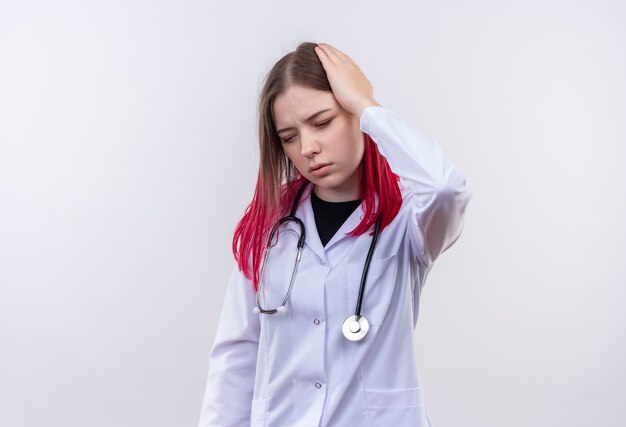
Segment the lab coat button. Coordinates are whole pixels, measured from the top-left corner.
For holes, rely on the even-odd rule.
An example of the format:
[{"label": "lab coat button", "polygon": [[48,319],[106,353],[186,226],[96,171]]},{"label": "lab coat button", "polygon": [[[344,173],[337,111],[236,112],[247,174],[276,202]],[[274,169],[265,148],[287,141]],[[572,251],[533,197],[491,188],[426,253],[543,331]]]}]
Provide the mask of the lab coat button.
[{"label": "lab coat button", "polygon": [[315,325],[319,325],[320,324],[320,320],[318,319],[314,319],[314,323]]},{"label": "lab coat button", "polygon": [[327,263],[323,260],[320,260],[320,264],[324,265]]},{"label": "lab coat button", "polygon": [[315,385],[316,388],[319,389],[321,388],[321,384],[318,382],[316,382]]}]

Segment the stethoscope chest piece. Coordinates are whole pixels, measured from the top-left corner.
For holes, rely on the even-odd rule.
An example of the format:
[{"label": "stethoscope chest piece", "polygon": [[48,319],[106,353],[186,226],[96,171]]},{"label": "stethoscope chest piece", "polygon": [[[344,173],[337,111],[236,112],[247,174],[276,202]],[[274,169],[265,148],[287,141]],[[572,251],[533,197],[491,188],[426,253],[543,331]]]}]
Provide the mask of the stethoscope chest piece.
[{"label": "stethoscope chest piece", "polygon": [[367,320],[364,316],[360,316],[352,315],[345,319],[342,327],[342,331],[345,338],[351,341],[358,341],[365,337],[369,329],[369,324]]}]

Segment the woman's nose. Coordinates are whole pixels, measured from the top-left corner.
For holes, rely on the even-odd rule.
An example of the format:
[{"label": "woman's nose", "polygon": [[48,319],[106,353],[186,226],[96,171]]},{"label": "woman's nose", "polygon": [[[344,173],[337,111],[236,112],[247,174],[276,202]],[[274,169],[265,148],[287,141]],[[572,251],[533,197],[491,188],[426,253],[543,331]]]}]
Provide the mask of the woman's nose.
[{"label": "woman's nose", "polygon": [[302,134],[301,137],[301,154],[304,156],[309,157],[320,152],[320,144],[316,139],[314,135],[310,135]]}]

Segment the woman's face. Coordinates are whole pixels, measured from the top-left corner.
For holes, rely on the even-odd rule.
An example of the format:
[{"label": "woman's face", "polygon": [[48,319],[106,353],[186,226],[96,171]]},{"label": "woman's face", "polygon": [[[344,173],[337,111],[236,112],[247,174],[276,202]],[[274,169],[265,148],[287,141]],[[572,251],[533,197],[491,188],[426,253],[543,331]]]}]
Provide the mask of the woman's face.
[{"label": "woman's face", "polygon": [[[321,199],[329,201],[359,200],[360,166],[364,151],[364,138],[360,128],[359,118],[345,110],[337,101],[332,92],[318,90],[297,85],[290,85],[287,90],[276,97],[273,106],[275,125],[285,153],[301,174],[315,185],[315,192]],[[317,170],[312,169],[324,165]]]}]

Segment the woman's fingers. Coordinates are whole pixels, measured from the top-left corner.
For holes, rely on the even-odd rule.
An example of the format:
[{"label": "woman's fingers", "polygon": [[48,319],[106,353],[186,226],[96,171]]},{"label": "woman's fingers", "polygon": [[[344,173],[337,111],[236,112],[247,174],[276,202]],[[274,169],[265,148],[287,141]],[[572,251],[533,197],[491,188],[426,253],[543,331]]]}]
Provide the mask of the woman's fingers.
[{"label": "woman's fingers", "polygon": [[326,72],[331,89],[337,100],[342,106],[346,110],[360,117],[364,105],[373,103],[373,89],[371,84],[358,65],[354,63],[350,57],[332,46],[325,43],[319,43],[315,50]]},{"label": "woman's fingers", "polygon": [[318,46],[332,61],[336,63],[343,62],[354,64],[354,61],[346,54],[342,52],[338,49],[326,43],[319,43]]},{"label": "woman's fingers", "polygon": [[332,61],[329,56],[327,52],[326,52],[319,43],[315,48],[315,50],[317,54],[324,66],[325,68],[329,61]]}]

